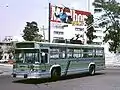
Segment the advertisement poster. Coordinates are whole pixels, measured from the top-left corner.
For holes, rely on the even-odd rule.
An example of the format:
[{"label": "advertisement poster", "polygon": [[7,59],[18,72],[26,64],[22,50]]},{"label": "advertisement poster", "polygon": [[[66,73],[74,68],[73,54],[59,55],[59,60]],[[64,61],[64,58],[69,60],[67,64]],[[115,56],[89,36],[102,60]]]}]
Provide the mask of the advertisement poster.
[{"label": "advertisement poster", "polygon": [[[51,29],[50,36],[52,42],[53,40],[54,39],[58,37],[58,39],[61,38],[65,39],[66,34],[65,36],[64,33],[65,32],[67,32],[67,29],[68,28],[72,30],[71,31],[75,31],[71,29],[75,29],[74,28],[76,27],[85,26],[85,19],[88,18],[86,17],[92,13],[84,11],[79,10],[71,9],[67,7],[61,7],[54,5],[51,4],[50,7],[50,31]],[[54,32],[62,33],[59,35],[55,35],[58,34]],[[68,34],[66,35],[71,35],[69,31],[69,34],[67,33]],[[63,32],[63,36],[62,34]]]},{"label": "advertisement poster", "polygon": [[86,17],[92,13],[84,11],[79,10],[71,9],[67,7],[60,7],[51,5],[51,14],[50,12],[51,16],[51,22],[62,23],[68,23],[69,24],[81,26],[82,24],[82,26],[85,25],[85,19],[88,18]]}]

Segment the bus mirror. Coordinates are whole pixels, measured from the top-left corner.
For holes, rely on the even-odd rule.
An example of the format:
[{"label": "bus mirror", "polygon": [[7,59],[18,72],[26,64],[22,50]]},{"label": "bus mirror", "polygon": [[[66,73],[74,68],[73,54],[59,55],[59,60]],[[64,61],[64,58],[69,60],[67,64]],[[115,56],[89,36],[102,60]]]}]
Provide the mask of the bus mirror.
[{"label": "bus mirror", "polygon": [[46,53],[42,52],[42,56],[45,56],[45,54]]}]

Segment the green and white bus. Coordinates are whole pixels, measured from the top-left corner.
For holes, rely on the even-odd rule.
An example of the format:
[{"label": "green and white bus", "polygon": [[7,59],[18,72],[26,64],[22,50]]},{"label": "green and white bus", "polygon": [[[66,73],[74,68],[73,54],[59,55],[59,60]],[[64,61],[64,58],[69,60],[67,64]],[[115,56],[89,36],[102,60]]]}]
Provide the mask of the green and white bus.
[{"label": "green and white bus", "polygon": [[74,44],[56,43],[37,42],[30,41],[26,41],[24,42],[17,42],[15,45],[15,52],[14,56],[15,58],[15,62],[13,66],[13,71],[12,76],[15,77],[31,78],[51,77],[59,77],[63,75],[74,74],[86,72],[89,72],[89,74],[94,75],[96,70],[103,70],[105,67],[105,60],[104,47],[95,45],[82,45]]}]

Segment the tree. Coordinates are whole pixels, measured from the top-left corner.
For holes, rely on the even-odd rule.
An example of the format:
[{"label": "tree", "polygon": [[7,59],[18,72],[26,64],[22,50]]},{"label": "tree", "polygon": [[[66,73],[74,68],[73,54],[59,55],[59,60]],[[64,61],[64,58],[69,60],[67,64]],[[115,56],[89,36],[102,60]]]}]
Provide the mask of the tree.
[{"label": "tree", "polygon": [[86,21],[87,29],[86,35],[88,39],[87,42],[89,44],[90,44],[94,41],[92,40],[97,37],[97,36],[92,33],[95,32],[94,27],[92,25],[94,21],[94,19],[93,15],[89,15],[87,19],[84,21]]},{"label": "tree", "polygon": [[109,42],[110,48],[109,46],[109,51],[116,53],[118,50],[117,50],[120,46],[120,24],[119,26],[120,22],[119,23],[120,15],[120,3],[119,3],[114,0],[107,0],[109,1],[103,0],[95,0],[93,3],[94,8],[95,6],[95,13],[102,13],[101,18],[100,16],[100,21],[99,26],[102,27],[106,28],[107,29],[103,32],[107,34],[105,35],[104,39],[104,43],[105,42],[111,41]]},{"label": "tree", "polygon": [[28,24],[25,26],[25,30],[24,28],[23,33],[24,33],[22,37],[27,41],[44,41],[42,39],[42,35],[37,33],[39,32],[39,29],[37,23],[34,21],[30,22],[25,22]]}]

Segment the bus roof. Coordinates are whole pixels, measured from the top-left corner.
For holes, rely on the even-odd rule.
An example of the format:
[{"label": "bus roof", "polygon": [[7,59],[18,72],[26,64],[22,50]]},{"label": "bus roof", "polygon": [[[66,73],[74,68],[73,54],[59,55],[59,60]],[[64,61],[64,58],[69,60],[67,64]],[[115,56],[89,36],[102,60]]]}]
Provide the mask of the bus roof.
[{"label": "bus roof", "polygon": [[19,43],[34,43],[43,45],[56,46],[70,47],[77,47],[75,48],[80,47],[85,47],[98,48],[104,48],[103,45],[89,45],[85,44],[87,45],[76,44],[62,43],[55,43],[43,42],[29,41],[25,41],[21,42],[16,42]]}]

